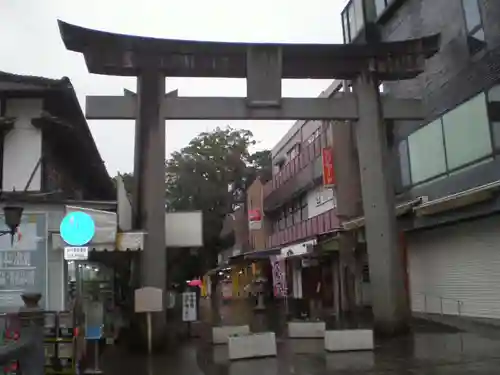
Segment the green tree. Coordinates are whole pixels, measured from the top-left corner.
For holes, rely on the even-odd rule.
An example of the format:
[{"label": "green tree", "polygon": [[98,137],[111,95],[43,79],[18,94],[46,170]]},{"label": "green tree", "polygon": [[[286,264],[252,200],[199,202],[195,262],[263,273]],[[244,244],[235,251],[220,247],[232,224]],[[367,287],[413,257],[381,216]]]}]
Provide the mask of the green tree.
[{"label": "green tree", "polygon": [[251,186],[250,185],[256,177],[260,177],[264,181],[268,181],[272,176],[272,165],[271,150],[262,150],[254,153],[249,157],[248,176],[247,187]]},{"label": "green tree", "polygon": [[[120,174],[124,182],[125,189],[129,195],[133,193],[133,180],[134,178],[132,173],[123,173],[125,174]],[[113,179],[116,186],[116,180],[118,176],[115,176]]]},{"label": "green tree", "polygon": [[191,210],[202,210],[203,217],[204,248],[198,253],[204,258],[202,262],[197,262],[202,268],[213,267],[216,259],[216,255],[221,246],[219,236],[225,215],[233,210],[235,205],[244,201],[246,189],[260,173],[270,170],[271,160],[269,151],[261,151],[251,155],[248,148],[255,144],[252,133],[247,130],[233,129],[228,127],[224,129],[218,128],[211,132],[205,132],[198,135],[185,147],[178,152],[174,152],[166,162],[166,194],[167,208],[172,211]]}]

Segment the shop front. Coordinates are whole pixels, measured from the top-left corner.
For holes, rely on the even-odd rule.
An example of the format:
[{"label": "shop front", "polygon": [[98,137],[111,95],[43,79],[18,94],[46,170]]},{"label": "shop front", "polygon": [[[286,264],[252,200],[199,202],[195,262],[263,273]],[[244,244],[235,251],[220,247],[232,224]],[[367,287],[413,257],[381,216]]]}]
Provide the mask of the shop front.
[{"label": "shop front", "polygon": [[338,256],[338,249],[335,237],[331,240],[319,240],[315,239],[292,245],[282,249],[282,253],[286,263],[287,275],[289,316],[293,319],[317,319],[337,314],[338,280],[337,274]]},{"label": "shop front", "polygon": [[247,299],[255,309],[265,309],[267,305],[273,298],[273,278],[270,257],[275,256],[280,254],[280,249],[267,249],[267,250],[247,252],[230,258],[230,263],[235,271],[234,274],[238,284],[238,289],[241,297]]}]

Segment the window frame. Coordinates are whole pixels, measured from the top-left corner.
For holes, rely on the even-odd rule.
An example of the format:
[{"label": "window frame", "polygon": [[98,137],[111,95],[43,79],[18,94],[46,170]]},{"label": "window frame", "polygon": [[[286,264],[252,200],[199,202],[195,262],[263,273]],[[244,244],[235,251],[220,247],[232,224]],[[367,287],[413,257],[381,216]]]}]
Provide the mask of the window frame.
[{"label": "window frame", "polygon": [[[444,147],[445,151],[446,159],[446,166],[448,174],[453,173],[467,167],[475,164],[490,157],[494,154],[494,146],[492,138],[493,136],[491,122],[489,115],[488,108],[488,97],[486,91],[481,91],[481,92],[473,96],[457,106],[440,116],[443,134]],[[478,96],[482,96],[484,106],[486,113],[487,128],[488,132],[489,138],[490,151],[484,155],[476,158],[467,162],[454,167],[450,169],[450,164],[453,159],[449,154],[446,141],[445,117],[462,106],[466,105],[474,100],[479,99]]]},{"label": "window frame", "polygon": [[478,9],[479,17],[479,24],[474,26],[469,31],[469,27],[467,17],[465,1],[471,1],[469,0],[461,0],[462,13],[465,26],[466,36],[466,41],[469,52],[471,56],[474,56],[486,49],[486,38],[483,42],[483,46],[477,49],[473,49],[471,43],[470,39],[477,39],[473,37],[477,32],[482,31],[484,35],[484,25],[482,9],[481,4],[479,0],[475,0]]},{"label": "window frame", "polygon": [[[445,144],[444,139],[443,126],[441,116],[431,121],[420,127],[406,137],[408,146],[408,155],[410,163],[409,162],[410,170],[410,175],[412,179],[412,184],[409,186],[415,186],[423,184],[427,182],[438,178],[441,176],[446,175],[448,168],[446,152]],[[412,158],[410,137],[415,134],[419,131],[422,131],[424,128],[438,122],[439,122],[439,130],[441,134],[441,143],[440,147],[442,148],[444,160],[444,172],[438,173],[414,183],[413,184],[413,179],[415,175],[414,170],[412,170],[412,161],[411,163]]]},{"label": "window frame", "polygon": [[[405,137],[398,142],[397,147],[397,152],[399,160],[398,166],[399,168],[399,179],[400,184],[403,189],[413,186],[412,184],[413,178],[412,179],[411,164],[409,150],[408,137]],[[402,161],[401,148],[404,142],[404,150],[405,163],[407,167],[408,183],[405,183],[403,176],[404,175],[402,165],[403,167]]]},{"label": "window frame", "polygon": [[[365,27],[366,21],[365,9],[363,0],[350,0],[343,9],[341,13],[341,21],[343,33],[343,38],[344,44],[349,44],[353,42],[358,36]],[[357,25],[356,8],[356,3],[361,5],[362,19],[362,26]],[[354,29],[355,35],[351,35]],[[351,21],[353,21],[353,25],[351,25]]]},{"label": "window frame", "polygon": [[[500,156],[500,145],[495,145],[493,120],[492,120],[489,106],[490,102],[489,95],[490,91],[497,86],[500,86],[500,80],[491,86],[486,88],[462,101],[454,107],[442,113],[431,121],[428,122],[403,138],[399,139],[397,144],[398,150],[398,158],[400,158],[399,151],[399,146],[402,141],[406,141],[409,164],[410,184],[406,185],[401,184],[402,191],[408,191],[415,187],[420,186],[441,178],[449,176],[458,172],[480,164],[488,160],[488,159],[497,158]],[[491,153],[455,168],[450,169],[448,163],[448,158],[445,141],[443,118],[446,114],[465,104],[483,93],[487,114],[489,132],[492,149]],[[441,124],[441,129],[443,133],[443,146],[445,153],[446,171],[442,173],[416,183],[413,182],[413,177],[411,171],[411,156],[409,150],[409,145],[408,138],[415,132],[437,120],[439,120]],[[401,173],[401,160],[399,160],[399,168]],[[498,101],[499,107],[500,109],[500,101]],[[495,122],[500,122],[500,118]]]},{"label": "window frame", "polygon": [[377,18],[381,16],[388,7],[392,1],[393,0],[381,0],[384,4],[383,8],[379,11],[378,12],[377,4],[377,0],[374,0],[375,12]]}]

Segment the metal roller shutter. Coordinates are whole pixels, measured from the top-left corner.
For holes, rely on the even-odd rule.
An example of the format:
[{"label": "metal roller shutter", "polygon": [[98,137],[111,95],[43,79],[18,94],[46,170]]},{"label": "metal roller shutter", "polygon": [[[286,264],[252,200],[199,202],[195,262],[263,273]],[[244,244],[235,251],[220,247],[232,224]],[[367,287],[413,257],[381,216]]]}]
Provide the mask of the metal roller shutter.
[{"label": "metal roller shutter", "polygon": [[487,318],[500,318],[500,217],[494,216],[440,228],[412,233],[408,238],[408,261],[412,310],[420,312],[437,313]]}]

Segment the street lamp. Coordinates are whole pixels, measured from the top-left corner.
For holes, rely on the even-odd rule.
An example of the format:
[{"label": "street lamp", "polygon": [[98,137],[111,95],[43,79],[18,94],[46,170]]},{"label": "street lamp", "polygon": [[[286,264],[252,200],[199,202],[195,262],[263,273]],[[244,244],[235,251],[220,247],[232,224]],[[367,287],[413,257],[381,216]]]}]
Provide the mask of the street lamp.
[{"label": "street lamp", "polygon": [[11,236],[11,244],[13,244],[14,236],[20,224],[23,211],[23,207],[17,206],[10,206],[8,205],[3,207],[4,214],[5,218],[5,222],[9,230],[0,230],[0,236],[8,234],[12,235]]}]

